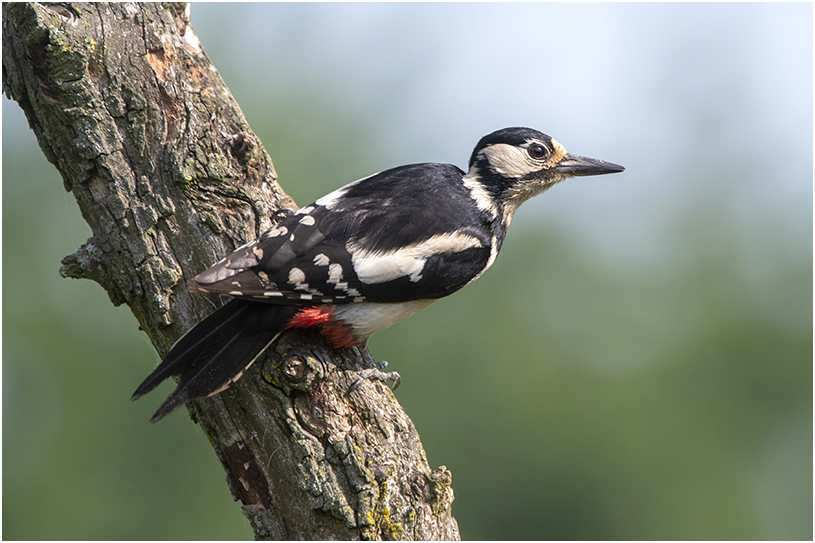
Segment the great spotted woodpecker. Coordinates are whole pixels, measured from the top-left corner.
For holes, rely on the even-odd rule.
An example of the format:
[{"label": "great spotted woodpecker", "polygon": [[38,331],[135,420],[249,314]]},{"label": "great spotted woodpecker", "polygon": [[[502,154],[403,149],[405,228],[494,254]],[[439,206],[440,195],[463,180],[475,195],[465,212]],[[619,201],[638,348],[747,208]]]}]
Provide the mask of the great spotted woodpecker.
[{"label": "great spotted woodpecker", "polygon": [[179,338],[162,362],[137,389],[132,399],[140,398],[169,376],[178,376],[178,386],[152,418],[156,421],[193,399],[209,396],[228,388],[284,330],[315,326],[336,348],[357,348],[366,352],[367,338],[477,279],[494,263],[514,214],[520,204],[568,177],[623,172],[623,166],[567,153],[561,144],[537,130],[516,127],[499,130],[481,138],[470,157],[468,173],[453,165],[428,163],[403,166],[378,173],[341,187],[280,221],[272,228],[189,281],[187,290],[235,297]]}]

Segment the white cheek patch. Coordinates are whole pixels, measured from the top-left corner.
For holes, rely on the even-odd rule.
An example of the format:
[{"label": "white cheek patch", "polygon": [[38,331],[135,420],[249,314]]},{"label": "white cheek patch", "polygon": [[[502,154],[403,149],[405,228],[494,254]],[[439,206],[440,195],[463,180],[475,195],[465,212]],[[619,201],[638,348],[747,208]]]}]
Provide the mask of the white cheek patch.
[{"label": "white cheek patch", "polygon": [[457,253],[472,248],[483,247],[482,243],[475,237],[457,231],[451,233],[439,234],[419,243],[388,252],[370,252],[349,242],[347,247],[352,257],[352,263],[355,271],[360,281],[366,284],[375,284],[387,282],[406,276],[413,282],[417,282],[422,278],[421,273],[428,259],[435,255]]},{"label": "white cheek patch", "polygon": [[520,178],[530,173],[541,170],[541,164],[530,158],[526,150],[509,144],[495,144],[484,148],[482,152],[487,158],[493,169],[502,176],[513,178]]}]

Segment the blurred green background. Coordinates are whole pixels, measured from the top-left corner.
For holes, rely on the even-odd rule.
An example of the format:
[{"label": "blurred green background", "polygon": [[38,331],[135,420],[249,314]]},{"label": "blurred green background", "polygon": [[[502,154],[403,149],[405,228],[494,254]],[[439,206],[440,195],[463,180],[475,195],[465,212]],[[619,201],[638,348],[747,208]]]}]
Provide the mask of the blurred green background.
[{"label": "blurred green background", "polygon": [[[518,212],[497,264],[476,283],[371,339],[371,351],[404,377],[397,396],[418,427],[432,468],[444,464],[453,472],[454,512],[464,539],[813,539],[812,383],[813,9],[812,4],[196,4],[191,7],[194,29],[276,163],[282,186],[302,205],[349,181],[392,166],[415,162],[451,162],[463,167],[479,137],[498,128],[524,124],[551,134],[573,152],[624,164],[625,174],[569,181],[527,204]],[[153,426],[147,420],[171,385],[134,404],[128,401],[134,388],[159,360],[126,307],[114,308],[96,283],[60,279],[59,263],[91,235],[54,168],[45,161],[17,105],[3,98],[3,538],[14,539],[251,539],[252,532],[228,492],[220,466],[203,434],[182,411]]]}]

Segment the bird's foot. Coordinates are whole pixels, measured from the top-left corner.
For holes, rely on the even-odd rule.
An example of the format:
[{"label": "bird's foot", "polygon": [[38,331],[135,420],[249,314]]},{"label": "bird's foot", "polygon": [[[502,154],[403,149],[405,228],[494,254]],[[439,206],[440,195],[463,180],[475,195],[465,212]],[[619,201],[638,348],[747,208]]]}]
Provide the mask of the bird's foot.
[{"label": "bird's foot", "polygon": [[389,365],[387,361],[376,362],[369,351],[366,347],[361,350],[357,350],[358,357],[358,361],[364,368],[357,379],[349,386],[347,393],[349,394],[355,391],[365,379],[379,380],[385,382],[389,380],[395,382],[391,390],[395,390],[399,385],[401,381],[401,377],[398,372],[384,372],[380,371]]},{"label": "bird's foot", "polygon": [[393,381],[393,386],[391,390],[394,390],[400,385],[401,377],[398,372],[382,372],[375,368],[369,368],[361,372],[359,377],[349,386],[347,393],[350,394],[356,390],[361,384],[361,383],[367,379],[378,380],[385,382],[389,380]]}]

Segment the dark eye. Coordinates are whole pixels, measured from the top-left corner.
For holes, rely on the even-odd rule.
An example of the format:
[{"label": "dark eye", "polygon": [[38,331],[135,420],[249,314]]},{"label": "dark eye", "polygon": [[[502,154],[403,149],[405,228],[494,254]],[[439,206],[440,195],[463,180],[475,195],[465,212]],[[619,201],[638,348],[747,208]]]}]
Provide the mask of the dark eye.
[{"label": "dark eye", "polygon": [[545,157],[547,153],[546,154],[546,149],[542,146],[538,144],[533,144],[528,147],[528,152],[531,157],[535,159],[541,159]]}]

